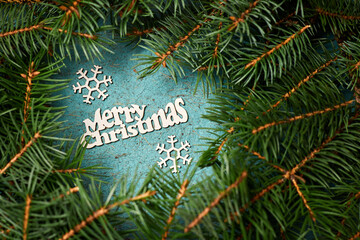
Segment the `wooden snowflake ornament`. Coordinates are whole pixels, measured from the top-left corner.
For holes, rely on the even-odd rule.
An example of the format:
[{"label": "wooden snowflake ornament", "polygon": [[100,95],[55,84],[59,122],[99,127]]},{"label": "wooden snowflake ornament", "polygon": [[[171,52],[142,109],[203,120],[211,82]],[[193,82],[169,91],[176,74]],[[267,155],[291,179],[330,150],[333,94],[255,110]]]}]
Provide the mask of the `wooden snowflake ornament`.
[{"label": "wooden snowflake ornament", "polygon": [[181,153],[182,150],[189,151],[190,145],[187,140],[185,143],[181,142],[181,147],[176,149],[175,144],[175,143],[179,141],[175,139],[175,135],[168,136],[169,140],[166,141],[172,145],[169,149],[165,149],[165,144],[158,144],[156,150],[157,151],[158,151],[160,155],[162,152],[166,152],[167,155],[165,159],[163,159],[160,157],[158,158],[162,161],[157,162],[161,169],[164,165],[166,168],[167,164],[167,161],[172,160],[173,164],[169,169],[173,169],[172,172],[173,173],[179,172],[178,168],[181,168],[181,166],[176,164],[178,159],[182,159],[183,161],[183,165],[190,164],[192,158],[189,158],[189,154],[185,155],[185,157],[182,156]]},{"label": "wooden snowflake ornament", "polygon": [[[78,90],[78,93],[82,93],[82,89],[85,88],[88,90],[88,94],[82,96],[86,99],[82,101],[88,104],[92,104],[90,100],[94,100],[95,99],[92,95],[93,92],[99,92],[97,97],[99,100],[102,96],[102,100],[104,100],[110,95],[106,94],[107,90],[103,90],[103,91],[100,90],[101,84],[105,84],[106,87],[110,82],[112,85],[112,79],[110,75],[107,79],[106,74],[103,79],[104,80],[98,80],[96,75],[104,73],[103,72],[99,70],[103,67],[95,65],[94,64],[95,69],[90,69],[93,73],[93,77],[88,77],[87,75],[88,71],[81,68],[77,73],[77,75],[81,75],[77,78],[80,79],[85,79],[85,83],[86,84],[82,85],[78,82],[77,81],[77,86],[73,85],[73,89],[75,94]],[[93,87],[91,86],[93,83],[97,84]]]}]

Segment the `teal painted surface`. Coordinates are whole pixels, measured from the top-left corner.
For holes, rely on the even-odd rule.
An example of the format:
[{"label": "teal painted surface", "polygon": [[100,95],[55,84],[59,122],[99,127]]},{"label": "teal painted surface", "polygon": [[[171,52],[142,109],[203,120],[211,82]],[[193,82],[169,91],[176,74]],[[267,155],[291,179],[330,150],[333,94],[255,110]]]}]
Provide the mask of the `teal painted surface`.
[{"label": "teal painted surface", "polygon": [[[205,142],[199,138],[209,136],[206,130],[197,129],[201,127],[211,127],[211,122],[200,117],[206,112],[205,108],[209,107],[206,97],[200,88],[194,95],[196,80],[196,73],[191,73],[183,78],[179,78],[177,84],[168,76],[165,68],[153,75],[140,80],[137,79],[137,73],[133,70],[137,62],[133,60],[135,54],[147,54],[148,52],[139,47],[135,48],[121,43],[111,48],[114,54],[106,53],[103,60],[73,62],[65,61],[66,66],[57,77],[71,79],[68,87],[60,93],[70,97],[60,103],[68,107],[63,118],[69,127],[65,134],[74,138],[80,138],[85,132],[85,126],[83,122],[87,118],[94,120],[95,109],[110,109],[116,106],[129,107],[133,104],[140,105],[147,105],[144,119],[164,108],[170,102],[174,103],[177,98],[181,97],[185,103],[185,108],[189,116],[189,121],[183,123],[126,139],[120,139],[119,141],[87,150],[82,166],[100,165],[111,169],[101,170],[102,180],[112,183],[116,182],[123,174],[133,175],[136,170],[141,179],[145,178],[150,168],[156,164],[160,157],[165,158],[165,153],[159,154],[156,149],[158,143],[165,143],[165,148],[171,146],[166,142],[169,135],[175,135],[178,140],[177,147],[180,147],[180,142],[188,141],[191,145],[190,152],[183,151],[183,155],[189,154],[193,159],[190,167],[194,167],[200,155],[199,151],[204,150],[205,146],[199,146]],[[78,79],[77,71],[82,68],[88,71],[89,78],[94,74],[90,71],[95,65],[102,66],[103,74],[99,75],[99,80],[103,80],[103,75],[112,76],[113,83],[108,86],[102,85],[101,90],[107,89],[108,98],[103,101],[97,98],[97,93],[92,94],[95,99],[91,105],[84,103],[82,94],[75,94],[72,87],[78,81],[82,84],[86,81]],[[204,174],[208,174],[210,170],[198,170],[194,180],[199,180]],[[185,168],[179,160],[178,162],[181,167],[180,174],[184,172]],[[162,171],[169,171],[170,160],[167,167]],[[116,128],[105,129],[105,133]],[[85,88],[83,93],[88,93]]]}]

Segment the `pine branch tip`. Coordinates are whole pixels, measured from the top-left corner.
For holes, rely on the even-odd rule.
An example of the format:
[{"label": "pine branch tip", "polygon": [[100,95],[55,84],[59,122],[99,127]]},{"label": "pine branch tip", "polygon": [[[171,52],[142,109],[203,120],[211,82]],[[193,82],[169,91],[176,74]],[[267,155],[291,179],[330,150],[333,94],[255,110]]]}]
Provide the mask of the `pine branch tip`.
[{"label": "pine branch tip", "polygon": [[239,184],[243,182],[243,181],[247,176],[247,171],[243,171],[239,177],[237,178],[235,182],[228,187],[215,198],[210,205],[206,208],[186,227],[185,227],[184,231],[185,233],[189,232],[192,228],[199,224],[203,217],[205,217],[211,210],[213,208],[217,205],[218,205],[221,200],[234,188],[238,187]]}]

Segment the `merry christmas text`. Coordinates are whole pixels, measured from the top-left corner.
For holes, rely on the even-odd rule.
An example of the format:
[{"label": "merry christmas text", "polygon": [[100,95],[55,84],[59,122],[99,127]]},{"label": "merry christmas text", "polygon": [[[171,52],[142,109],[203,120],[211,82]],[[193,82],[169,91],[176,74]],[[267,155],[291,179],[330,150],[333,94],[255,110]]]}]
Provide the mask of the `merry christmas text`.
[{"label": "merry christmas text", "polygon": [[[137,136],[139,133],[143,134],[178,124],[187,122],[188,118],[188,112],[181,106],[185,105],[182,98],[177,98],[174,103],[168,103],[165,107],[144,120],[145,111],[146,105],[139,106],[137,105],[130,105],[133,107],[114,107],[110,110],[103,111],[99,108],[95,111],[94,120],[86,119],[82,122],[85,124],[86,132],[82,137],[81,142],[85,142],[90,137],[92,137],[86,148],[92,148],[96,146],[100,146],[118,141],[120,136],[124,139]],[[115,126],[120,126],[109,132],[100,132]],[[131,123],[135,121],[137,122],[132,125],[126,126],[125,123]]]}]

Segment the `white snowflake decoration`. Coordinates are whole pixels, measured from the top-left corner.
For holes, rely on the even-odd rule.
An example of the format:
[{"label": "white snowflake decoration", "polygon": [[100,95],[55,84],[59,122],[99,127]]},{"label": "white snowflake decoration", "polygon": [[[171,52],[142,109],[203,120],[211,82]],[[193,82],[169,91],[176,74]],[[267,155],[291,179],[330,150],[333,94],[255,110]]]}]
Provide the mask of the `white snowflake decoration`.
[{"label": "white snowflake decoration", "polygon": [[[92,97],[92,93],[96,91],[98,92],[98,98],[102,97],[102,100],[104,100],[110,95],[106,94],[104,94],[108,91],[106,90],[101,91],[100,88],[101,84],[105,84],[107,87],[109,82],[110,83],[112,84],[112,79],[110,75],[107,79],[106,74],[104,77],[101,81],[97,79],[97,75],[104,73],[101,71],[99,71],[102,67],[95,65],[94,64],[95,69],[91,69],[92,73],[93,71],[93,75],[90,79],[87,75],[88,71],[81,68],[77,73],[77,75],[81,75],[77,78],[80,79],[84,78],[86,81],[84,85],[80,85],[79,81],[78,83],[77,81],[77,86],[73,85],[73,89],[75,94],[78,90],[80,94],[81,92],[82,94],[82,89],[85,88],[88,90],[88,94],[82,96],[86,99],[83,102],[90,104],[92,104],[90,100],[94,100],[96,98]],[[90,85],[91,81],[92,83],[93,81],[97,84],[96,85],[93,89]]]},{"label": "white snowflake decoration", "polygon": [[[174,165],[169,168],[174,170],[172,170],[172,173],[180,172],[177,169],[182,167],[176,164],[178,159],[182,159],[183,161],[183,165],[186,165],[186,163],[190,164],[192,158],[189,159],[189,155],[188,153],[185,157],[181,156],[181,151],[183,150],[188,151],[191,146],[190,145],[186,140],[185,143],[181,142],[181,147],[176,149],[175,144],[175,143],[179,141],[175,139],[175,135],[171,135],[173,136],[168,136],[169,140],[166,141],[171,144],[171,148],[167,149],[165,149],[165,145],[163,144],[158,144],[156,150],[157,151],[158,151],[160,155],[162,152],[166,152],[167,156],[165,159],[159,158],[161,161],[157,162],[161,169],[164,165],[166,168],[167,164],[167,161],[172,160]],[[171,152],[175,151],[175,157],[171,156]]]}]

